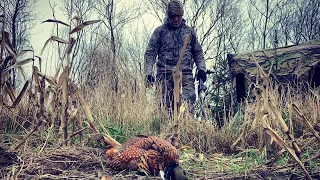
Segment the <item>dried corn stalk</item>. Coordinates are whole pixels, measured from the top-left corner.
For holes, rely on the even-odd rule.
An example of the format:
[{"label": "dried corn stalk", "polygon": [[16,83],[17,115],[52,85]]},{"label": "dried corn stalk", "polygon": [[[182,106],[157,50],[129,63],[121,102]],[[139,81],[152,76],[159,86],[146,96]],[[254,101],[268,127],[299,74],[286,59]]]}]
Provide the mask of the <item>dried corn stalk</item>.
[{"label": "dried corn stalk", "polygon": [[180,52],[179,60],[178,61],[176,66],[173,71],[174,85],[174,123],[176,127],[175,129],[174,127],[174,137],[172,141],[172,144],[177,147],[179,146],[179,132],[178,134],[179,128],[179,122],[178,113],[179,107],[178,107],[180,100],[180,96],[182,81],[182,69],[181,65],[183,58],[184,53],[187,45],[190,40],[190,34],[187,34],[185,37],[183,46]]},{"label": "dried corn stalk", "polygon": [[[61,95],[62,96],[61,99],[61,125],[60,130],[63,134],[63,138],[65,141],[68,137],[68,131],[67,133],[68,127],[68,112],[67,114],[68,106],[68,86],[67,80],[68,74],[68,68],[65,68],[65,69],[61,75]],[[66,140],[64,145],[67,145],[67,141]]]},{"label": "dried corn stalk", "polygon": [[293,158],[302,169],[304,173],[306,178],[311,180],[312,179],[308,172],[299,158],[296,154],[294,150],[288,146],[285,142],[272,128],[267,125],[267,126],[263,128],[265,128],[265,131],[272,139],[273,140],[279,145],[285,149]]},{"label": "dried corn stalk", "polygon": [[[290,134],[289,129],[287,126],[275,104],[270,99],[268,95],[268,91],[269,83],[268,81],[271,70],[268,75],[266,74],[256,60],[254,56],[253,57],[253,58],[260,72],[261,77],[263,82],[262,81],[263,87],[260,89],[262,90],[263,106],[262,111],[260,112],[262,116],[262,125],[265,131],[271,138],[271,142],[275,141],[277,144],[286,149],[289,153],[302,169],[304,173],[306,178],[311,179],[312,179],[304,166],[301,162],[299,158],[301,151],[294,139],[292,135]],[[294,151],[290,148],[280,136],[269,126],[270,122],[269,113],[273,113],[276,117],[276,118],[279,122],[281,127],[284,132],[292,142],[292,145],[294,149]]]},{"label": "dried corn stalk", "polygon": [[[73,82],[69,82],[69,83],[75,94],[86,116],[91,129],[95,132],[95,133],[100,134],[99,130],[98,129],[94,123],[94,120],[89,107],[86,103],[82,95],[79,91],[77,87]],[[111,137],[107,131],[105,132],[108,134],[104,134],[102,135],[105,141],[111,145],[114,146],[120,146],[120,143],[115,140],[115,139]]]},{"label": "dried corn stalk", "polygon": [[292,104],[292,106],[294,110],[299,116],[307,125],[309,128],[313,133],[313,134],[320,143],[320,137],[316,130],[315,129],[311,124],[302,113],[299,109],[297,104],[293,103],[295,104]]},{"label": "dried corn stalk", "polygon": [[46,122],[44,106],[44,92],[45,84],[45,80],[43,77],[40,82],[39,89],[40,99],[39,106],[40,106],[38,122],[37,123],[33,130],[30,131],[24,138],[14,149],[16,150],[30,137],[33,133],[39,129],[44,122]]}]

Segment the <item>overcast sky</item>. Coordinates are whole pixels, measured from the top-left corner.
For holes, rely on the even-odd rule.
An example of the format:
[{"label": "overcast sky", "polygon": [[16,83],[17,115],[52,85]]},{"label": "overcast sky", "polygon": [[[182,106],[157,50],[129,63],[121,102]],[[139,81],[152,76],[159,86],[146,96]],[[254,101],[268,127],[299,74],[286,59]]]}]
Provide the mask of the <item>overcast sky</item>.
[{"label": "overcast sky", "polygon": [[[40,53],[47,39],[49,39],[55,32],[54,23],[42,23],[42,21],[49,19],[53,19],[53,15],[52,10],[50,7],[49,0],[38,0],[36,6],[35,11],[38,15],[38,19],[35,26],[32,31],[31,41],[35,54],[36,55],[40,56]],[[147,14],[144,14],[143,16],[137,19],[137,21],[133,22],[131,27],[136,27],[141,28],[145,26],[149,26],[147,34],[151,36],[153,29],[157,27],[160,23],[155,17]],[[49,68],[49,71],[55,71],[55,68],[52,62],[53,56],[55,56],[52,52],[54,52],[54,47],[56,50],[56,43],[50,43],[46,48],[46,50],[41,56],[43,60],[42,68]],[[51,4],[56,3],[55,12],[56,19],[63,21],[68,23],[66,19],[61,10],[62,6],[61,0],[50,0]],[[130,36],[135,33],[131,31],[137,28],[125,28],[125,34]],[[130,6],[129,2],[133,3],[137,3],[141,0],[130,1],[124,0],[120,3],[126,3],[122,6]],[[51,52],[51,54],[47,54]]]},{"label": "overcast sky", "polygon": [[[50,7],[49,2],[48,0],[38,0],[37,4],[35,6],[35,12],[36,12],[38,16],[37,17],[36,23],[33,29],[32,30],[31,38],[31,42],[30,42],[33,48],[34,52],[35,55],[43,57],[42,70],[46,69],[45,73],[48,75],[52,75],[55,71],[54,63],[52,63],[52,59],[56,58],[52,58],[52,54],[46,54],[40,55],[41,50],[45,43],[47,39],[48,39],[53,35],[54,25],[53,23],[42,23],[42,21],[49,19],[53,19],[52,11]],[[63,21],[65,19],[60,9],[61,5],[61,0],[51,0],[51,2],[53,2],[57,5],[55,9],[55,14],[56,18]],[[24,67],[30,69],[32,65],[27,65],[30,67]],[[54,47],[49,45],[48,48],[52,48]],[[39,66],[38,64],[35,65]]]},{"label": "overcast sky", "polygon": [[[39,0],[36,5],[36,7],[35,11],[38,15],[38,19],[36,24],[34,28],[33,27],[33,32],[31,38],[31,43],[35,51],[35,54],[39,54],[41,49],[48,38],[50,38],[53,32],[53,28],[54,24],[52,23],[42,23],[42,21],[49,19],[53,19],[52,11],[49,4],[48,0]],[[65,18],[60,10],[61,4],[60,0],[54,0],[54,2],[58,5],[55,9],[55,15],[57,19],[62,20]]]}]

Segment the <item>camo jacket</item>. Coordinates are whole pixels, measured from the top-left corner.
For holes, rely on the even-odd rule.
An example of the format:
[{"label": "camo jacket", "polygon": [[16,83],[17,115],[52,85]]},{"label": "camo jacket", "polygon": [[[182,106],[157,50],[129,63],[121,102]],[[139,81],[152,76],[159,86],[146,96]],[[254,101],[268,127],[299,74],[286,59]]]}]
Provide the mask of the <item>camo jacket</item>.
[{"label": "camo jacket", "polygon": [[157,75],[165,73],[172,73],[172,69],[176,65],[179,58],[180,49],[182,48],[184,40],[186,34],[190,34],[190,40],[187,46],[183,57],[182,64],[182,70],[183,74],[192,74],[193,65],[196,64],[198,70],[202,70],[206,71],[206,67],[203,53],[202,48],[197,39],[195,31],[191,27],[186,25],[183,19],[180,27],[176,28],[171,27],[166,20],[164,24],[156,28],[151,37],[147,46],[145,54],[145,62],[144,69],[146,75],[153,75],[154,64],[156,63],[157,67]]}]

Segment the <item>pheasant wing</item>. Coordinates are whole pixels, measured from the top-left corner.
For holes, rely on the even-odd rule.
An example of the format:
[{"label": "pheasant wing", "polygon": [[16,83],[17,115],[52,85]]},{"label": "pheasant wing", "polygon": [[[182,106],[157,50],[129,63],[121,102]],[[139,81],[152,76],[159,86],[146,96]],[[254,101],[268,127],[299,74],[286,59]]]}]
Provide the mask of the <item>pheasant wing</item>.
[{"label": "pheasant wing", "polygon": [[148,150],[142,155],[138,164],[139,171],[140,170],[142,170],[146,172],[150,175],[156,176],[158,175],[160,170],[164,170],[164,158],[163,154],[155,150],[149,149],[151,150]]},{"label": "pheasant wing", "polygon": [[130,147],[123,150],[113,158],[110,160],[109,164],[110,168],[117,170],[129,169],[132,170],[138,170],[138,164],[140,160],[140,158],[145,152],[145,150],[138,148],[135,146],[130,146]]}]

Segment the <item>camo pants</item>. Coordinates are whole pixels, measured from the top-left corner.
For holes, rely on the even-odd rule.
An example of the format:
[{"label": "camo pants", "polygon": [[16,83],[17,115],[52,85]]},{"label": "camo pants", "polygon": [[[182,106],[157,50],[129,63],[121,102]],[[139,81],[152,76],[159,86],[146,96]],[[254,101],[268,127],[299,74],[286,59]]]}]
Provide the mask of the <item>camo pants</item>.
[{"label": "camo pants", "polygon": [[[173,111],[173,105],[174,101],[173,97],[174,93],[174,82],[172,73],[164,73],[162,74],[158,74],[157,77],[157,82],[158,82],[160,86],[159,85],[162,95],[162,101],[168,111],[169,111],[170,115]],[[181,100],[185,103],[186,103],[188,108],[187,108],[190,113],[194,113],[194,103],[196,99],[195,88],[193,75],[191,74],[183,74],[182,81],[182,95],[180,95],[180,101],[178,107],[181,105]]]}]

